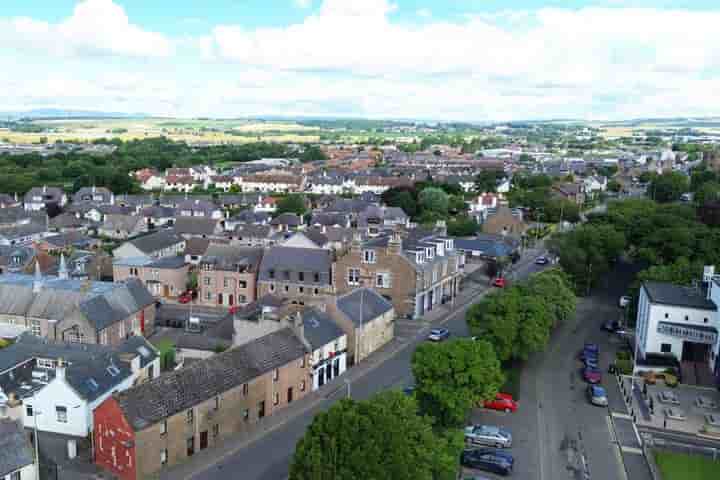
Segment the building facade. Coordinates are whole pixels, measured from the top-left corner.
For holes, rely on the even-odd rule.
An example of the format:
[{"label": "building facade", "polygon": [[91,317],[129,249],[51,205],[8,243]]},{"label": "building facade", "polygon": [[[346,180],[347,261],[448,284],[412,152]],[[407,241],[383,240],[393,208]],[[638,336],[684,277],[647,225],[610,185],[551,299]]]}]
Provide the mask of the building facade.
[{"label": "building facade", "polygon": [[201,304],[211,306],[243,306],[255,301],[257,292],[256,286],[258,270],[263,253],[262,248],[243,248],[227,245],[211,244],[199,264],[198,279],[198,297]]}]

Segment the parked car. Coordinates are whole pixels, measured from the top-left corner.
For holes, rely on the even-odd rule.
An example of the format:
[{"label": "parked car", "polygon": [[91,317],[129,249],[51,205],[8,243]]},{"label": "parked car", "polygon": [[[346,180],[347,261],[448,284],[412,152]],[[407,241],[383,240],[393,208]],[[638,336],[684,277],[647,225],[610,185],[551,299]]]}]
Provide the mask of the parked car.
[{"label": "parked car", "polygon": [[503,475],[507,475],[511,474],[513,469],[514,459],[509,453],[500,450],[490,449],[465,449],[461,456],[461,465],[468,468],[479,469],[496,473]]},{"label": "parked car", "polygon": [[602,382],[602,375],[601,371],[597,368],[589,367],[585,367],[583,370],[583,379],[587,382],[591,384],[596,384]]},{"label": "parked car", "polygon": [[505,288],[506,284],[506,281],[504,277],[496,277],[492,283],[492,286],[499,288]]},{"label": "parked car", "polygon": [[178,298],[179,303],[184,304],[190,303],[192,300],[192,292],[188,291],[186,291],[181,294]]},{"label": "parked car", "polygon": [[541,257],[536,258],[535,263],[537,265],[545,265],[549,263],[549,259],[544,256],[539,256]]},{"label": "parked car", "polygon": [[503,393],[498,393],[495,398],[495,399],[484,402],[484,408],[496,410],[503,411],[508,413],[517,411],[518,403],[513,399],[511,395]]},{"label": "parked car", "polygon": [[619,304],[620,308],[624,308],[628,306],[629,305],[631,301],[631,297],[626,295],[622,295],[619,300]]},{"label": "parked car", "polygon": [[584,345],[583,350],[586,351],[592,352],[599,353],[599,345],[595,343],[587,342]]},{"label": "parked car", "polygon": [[496,426],[482,425],[472,425],[466,427],[464,431],[465,440],[475,444],[491,446],[498,448],[510,448],[512,445],[512,435],[506,430]]},{"label": "parked car", "polygon": [[678,421],[685,421],[687,417],[686,416],[683,410],[677,407],[672,407],[665,409],[664,413],[667,418]]},{"label": "parked car", "polygon": [[432,328],[428,336],[428,340],[435,342],[439,342],[445,340],[449,338],[450,334],[449,330],[445,328]]},{"label": "parked car", "polygon": [[585,348],[579,352],[578,358],[582,361],[585,361],[586,358],[591,358],[597,360],[599,356],[599,352],[598,350],[588,349],[589,348]]},{"label": "parked car", "polygon": [[587,356],[585,356],[583,360],[583,361],[585,368],[599,369],[599,362],[597,357]]},{"label": "parked car", "polygon": [[608,405],[608,401],[606,392],[604,388],[600,386],[596,385],[588,385],[586,392],[589,400],[591,404],[598,406],[605,407]]}]

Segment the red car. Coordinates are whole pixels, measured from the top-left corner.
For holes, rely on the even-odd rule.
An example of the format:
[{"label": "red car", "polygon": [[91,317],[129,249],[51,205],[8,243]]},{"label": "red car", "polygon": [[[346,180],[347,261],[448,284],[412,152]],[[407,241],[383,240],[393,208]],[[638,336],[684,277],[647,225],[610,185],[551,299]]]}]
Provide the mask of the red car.
[{"label": "red car", "polygon": [[505,278],[501,277],[499,277],[495,279],[492,284],[494,287],[503,288],[506,286],[506,282]]},{"label": "red car", "polygon": [[178,297],[178,299],[179,303],[184,304],[190,303],[192,300],[192,292],[188,291],[187,291],[183,293]]},{"label": "red car", "polygon": [[502,393],[498,393],[495,398],[496,399],[484,402],[484,408],[508,412],[513,412],[517,411],[518,403],[513,399],[511,395]]},{"label": "red car", "polygon": [[594,384],[599,384],[602,380],[602,375],[600,369],[589,367],[583,368],[583,378],[587,383]]}]

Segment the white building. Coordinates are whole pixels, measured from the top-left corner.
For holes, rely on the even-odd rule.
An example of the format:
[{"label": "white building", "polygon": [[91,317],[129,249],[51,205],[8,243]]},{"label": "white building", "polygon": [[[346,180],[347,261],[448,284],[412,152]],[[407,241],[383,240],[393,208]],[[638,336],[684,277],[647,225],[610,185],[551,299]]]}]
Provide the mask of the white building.
[{"label": "white building", "polygon": [[345,372],[347,365],[347,336],[343,331],[326,313],[315,308],[305,308],[302,313],[304,338],[309,342],[312,350],[313,384],[312,390],[316,390]]},{"label": "white building", "polygon": [[720,374],[718,358],[720,347],[718,332],[720,328],[720,319],[717,306],[720,301],[720,278],[714,277],[710,268],[703,288],[696,288],[658,282],[645,282],[641,285],[637,317],[637,349],[639,365],[635,368],[642,370],[642,365],[648,354],[662,354],[674,357],[682,363],[693,363],[697,365],[706,365],[716,377]]}]

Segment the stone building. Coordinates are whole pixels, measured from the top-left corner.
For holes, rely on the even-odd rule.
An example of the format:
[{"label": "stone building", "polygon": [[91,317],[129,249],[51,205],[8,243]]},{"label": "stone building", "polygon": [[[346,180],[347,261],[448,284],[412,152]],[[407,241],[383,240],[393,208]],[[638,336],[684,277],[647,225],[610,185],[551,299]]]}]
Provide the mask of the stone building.
[{"label": "stone building", "polygon": [[263,250],[259,248],[242,248],[228,245],[216,244],[210,244],[200,264],[198,278],[199,300],[203,305],[236,306],[242,306],[254,302],[256,298],[256,283],[260,262],[263,256]]},{"label": "stone building", "polygon": [[289,299],[299,304],[316,301],[333,294],[332,273],[333,268],[332,255],[329,250],[313,248],[302,248],[279,246],[273,246],[266,251],[261,262],[258,280],[258,298],[270,294]]},{"label": "stone building", "polygon": [[309,348],[290,328],[286,328],[204,360],[195,362],[186,367],[115,395],[99,406],[95,413],[94,443],[96,450],[95,462],[123,480],[138,479],[158,474],[164,468],[183,462],[198,452],[216,446],[226,436],[256,428],[267,417],[305,395],[311,388]]},{"label": "stone building", "polygon": [[189,267],[183,256],[175,256],[158,259],[150,259],[146,257],[131,257],[116,259],[113,263],[113,280],[118,283],[131,278],[139,278],[149,291],[157,298],[176,298],[186,290],[188,281]]}]

